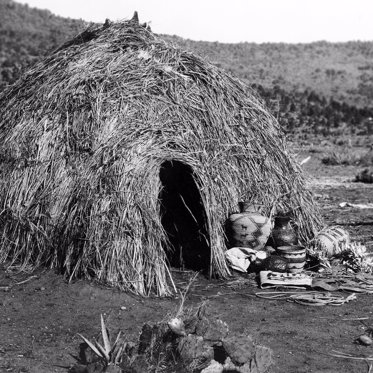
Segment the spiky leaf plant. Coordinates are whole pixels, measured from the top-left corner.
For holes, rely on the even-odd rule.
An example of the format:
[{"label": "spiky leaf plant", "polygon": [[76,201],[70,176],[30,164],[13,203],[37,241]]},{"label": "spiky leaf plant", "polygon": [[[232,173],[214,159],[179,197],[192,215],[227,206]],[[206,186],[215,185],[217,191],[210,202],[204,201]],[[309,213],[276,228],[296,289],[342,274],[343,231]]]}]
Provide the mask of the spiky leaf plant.
[{"label": "spiky leaf plant", "polygon": [[101,314],[101,334],[103,342],[103,346],[97,341],[92,342],[90,341],[82,335],[78,334],[97,356],[99,358],[105,363],[106,369],[110,366],[118,366],[121,361],[122,355],[125,345],[125,343],[121,337],[121,332],[118,333],[114,343],[110,343],[109,332],[105,324],[103,316]]}]

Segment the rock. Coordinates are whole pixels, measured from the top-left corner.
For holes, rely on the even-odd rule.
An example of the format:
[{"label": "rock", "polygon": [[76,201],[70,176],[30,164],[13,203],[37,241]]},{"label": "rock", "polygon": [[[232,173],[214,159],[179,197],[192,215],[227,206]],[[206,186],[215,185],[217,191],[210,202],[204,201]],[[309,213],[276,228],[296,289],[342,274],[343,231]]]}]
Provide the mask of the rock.
[{"label": "rock", "polygon": [[200,372],[203,373],[222,373],[224,369],[223,365],[218,362],[214,360],[211,360],[210,364]]},{"label": "rock", "polygon": [[254,357],[255,347],[252,339],[250,336],[242,335],[228,337],[223,340],[223,347],[227,354],[231,359],[234,364],[242,365],[248,362],[252,358]]},{"label": "rock", "polygon": [[152,355],[155,353],[155,349],[157,349],[164,343],[169,340],[170,335],[173,334],[166,323],[157,324],[152,326],[148,324],[144,324],[140,335],[139,340],[138,354],[140,355],[148,353]]},{"label": "rock", "polygon": [[274,362],[273,359],[273,353],[271,349],[267,347],[259,345],[255,346],[255,354],[253,360],[252,358],[250,369],[251,367],[250,373],[265,373],[269,371],[269,370],[272,366]]},{"label": "rock", "polygon": [[197,316],[195,316],[185,320],[184,319],[184,323],[186,335],[191,334],[195,334],[196,328],[200,320],[199,319]]},{"label": "rock", "polygon": [[207,317],[203,317],[197,324],[195,329],[195,333],[200,336],[202,336],[205,340],[216,341],[221,341],[228,335],[229,331],[227,324],[219,319],[208,319]]},{"label": "rock", "polygon": [[373,183],[373,168],[369,169],[370,168],[367,168],[363,170],[355,177],[355,181],[359,182],[368,183]]},{"label": "rock", "polygon": [[242,365],[236,364],[228,357],[225,362],[224,367],[224,372],[230,371],[240,373],[267,373],[273,364],[273,355],[272,350],[263,346],[257,345],[255,348],[254,356]]},{"label": "rock", "polygon": [[236,366],[232,361],[230,357],[227,357],[225,361],[223,366],[224,370],[224,371],[229,372],[233,372],[237,371],[237,367]]},{"label": "rock", "polygon": [[246,363],[238,368],[237,367],[237,372],[242,373],[258,373],[257,369],[254,363],[254,367],[253,365],[253,360],[250,360],[250,361]]},{"label": "rock", "polygon": [[105,371],[105,367],[104,363],[100,361],[101,362],[96,362],[88,364],[87,367],[87,373],[102,373]]},{"label": "rock", "polygon": [[195,327],[195,335],[196,333],[199,337],[200,336],[204,337],[208,330],[211,326],[209,320],[206,318],[204,317],[198,321]]},{"label": "rock", "polygon": [[146,351],[150,346],[152,338],[153,332],[153,328],[152,326],[148,324],[144,324],[140,335],[139,340],[138,354],[140,355],[145,353]]},{"label": "rock", "polygon": [[136,355],[137,355],[137,347],[136,343],[132,342],[126,342],[124,346],[124,348],[123,355],[128,357],[130,359]]},{"label": "rock", "polygon": [[87,364],[95,362],[97,360],[97,356],[89,346],[85,343],[81,343],[79,347],[80,348],[79,355],[79,359],[81,363],[87,365]]},{"label": "rock", "polygon": [[359,344],[367,346],[371,345],[373,343],[372,339],[368,336],[364,334],[364,335],[359,336],[357,340]]},{"label": "rock", "polygon": [[208,345],[203,339],[203,337],[195,335],[189,335],[182,338],[179,343],[177,348],[180,355],[183,360],[188,364],[192,361],[197,359],[200,360],[211,360],[214,356],[214,352],[213,347]]},{"label": "rock", "polygon": [[139,373],[150,372],[151,368],[149,364],[146,359],[146,356],[142,355],[137,355],[134,359],[129,366],[122,366],[122,373]]},{"label": "rock", "polygon": [[111,364],[107,366],[105,370],[105,373],[121,373],[122,371],[122,369],[117,365]]}]

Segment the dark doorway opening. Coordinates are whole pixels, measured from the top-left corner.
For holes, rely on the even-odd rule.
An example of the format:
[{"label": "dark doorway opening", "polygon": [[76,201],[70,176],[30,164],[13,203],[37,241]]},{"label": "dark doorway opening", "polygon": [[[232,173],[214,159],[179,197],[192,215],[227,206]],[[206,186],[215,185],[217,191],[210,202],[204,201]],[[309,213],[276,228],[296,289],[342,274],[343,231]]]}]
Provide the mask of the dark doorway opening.
[{"label": "dark doorway opening", "polygon": [[210,264],[210,251],[205,211],[198,188],[193,178],[193,172],[192,168],[178,161],[166,161],[161,165],[160,172],[160,178],[162,186],[160,195],[162,224],[167,234],[169,242],[169,247],[165,248],[169,262],[172,267],[185,268],[196,270],[208,271]]}]

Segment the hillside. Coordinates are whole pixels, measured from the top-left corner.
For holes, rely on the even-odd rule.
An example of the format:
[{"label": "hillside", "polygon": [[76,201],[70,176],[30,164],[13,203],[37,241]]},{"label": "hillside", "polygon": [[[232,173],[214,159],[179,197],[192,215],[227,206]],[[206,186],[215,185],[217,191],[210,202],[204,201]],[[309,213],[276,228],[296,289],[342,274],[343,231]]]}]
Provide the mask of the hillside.
[{"label": "hillside", "polygon": [[[165,39],[183,48],[197,53],[253,86],[264,98],[285,129],[305,133],[310,132],[328,134],[349,128],[349,132],[365,134],[367,128],[372,124],[369,118],[373,116],[373,42],[361,42],[335,43],[321,42],[306,44],[267,43],[263,44],[248,43],[228,44],[186,40],[176,36],[162,35]],[[89,26],[87,22],[58,17],[47,11],[28,7],[10,0],[0,0],[0,91],[18,77],[22,69],[37,61],[44,55]]]},{"label": "hillside", "polygon": [[197,42],[186,40],[174,36],[169,39],[184,47],[205,56],[214,63],[230,71],[236,76],[253,84],[260,84],[266,88],[270,88],[277,85],[288,91],[303,91],[307,89],[326,97],[360,107],[371,106],[373,98],[373,42],[363,42],[329,43],[324,41],[307,44],[266,43],[262,44],[248,43],[228,44],[205,42]]},{"label": "hillside", "polygon": [[78,33],[89,24],[81,20],[73,20],[55,16],[48,11],[31,8],[26,5],[20,4],[10,0],[0,0],[0,90],[7,84],[12,82],[18,77],[20,69],[35,62],[44,54]]}]

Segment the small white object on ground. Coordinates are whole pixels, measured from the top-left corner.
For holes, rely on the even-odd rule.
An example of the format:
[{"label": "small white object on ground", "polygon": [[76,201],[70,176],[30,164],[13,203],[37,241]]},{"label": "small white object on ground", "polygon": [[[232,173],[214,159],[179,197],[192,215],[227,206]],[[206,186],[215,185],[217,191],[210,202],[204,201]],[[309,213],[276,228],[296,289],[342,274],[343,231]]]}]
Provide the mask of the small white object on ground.
[{"label": "small white object on ground", "polygon": [[168,322],[168,324],[169,328],[176,334],[181,336],[185,336],[186,335],[185,328],[183,320],[177,317],[176,317],[172,319]]},{"label": "small white object on ground", "polygon": [[372,344],[373,342],[373,341],[369,336],[365,335],[362,335],[358,337],[358,342],[363,345],[368,346]]},{"label": "small white object on ground", "polygon": [[339,207],[343,208],[346,207],[350,207],[362,209],[372,209],[373,207],[373,203],[359,204],[355,204],[347,202],[341,202],[339,205]]},{"label": "small white object on ground", "polygon": [[225,252],[226,259],[229,263],[231,268],[241,272],[246,272],[249,267],[251,263],[255,259],[257,252],[256,250],[249,248],[237,247],[233,247]]},{"label": "small white object on ground", "polygon": [[300,165],[302,165],[308,162],[311,158],[311,156],[309,156],[307,157],[300,162]]},{"label": "small white object on ground", "polygon": [[222,373],[224,370],[224,366],[218,362],[214,360],[211,360],[210,364],[200,372],[203,373]]}]

